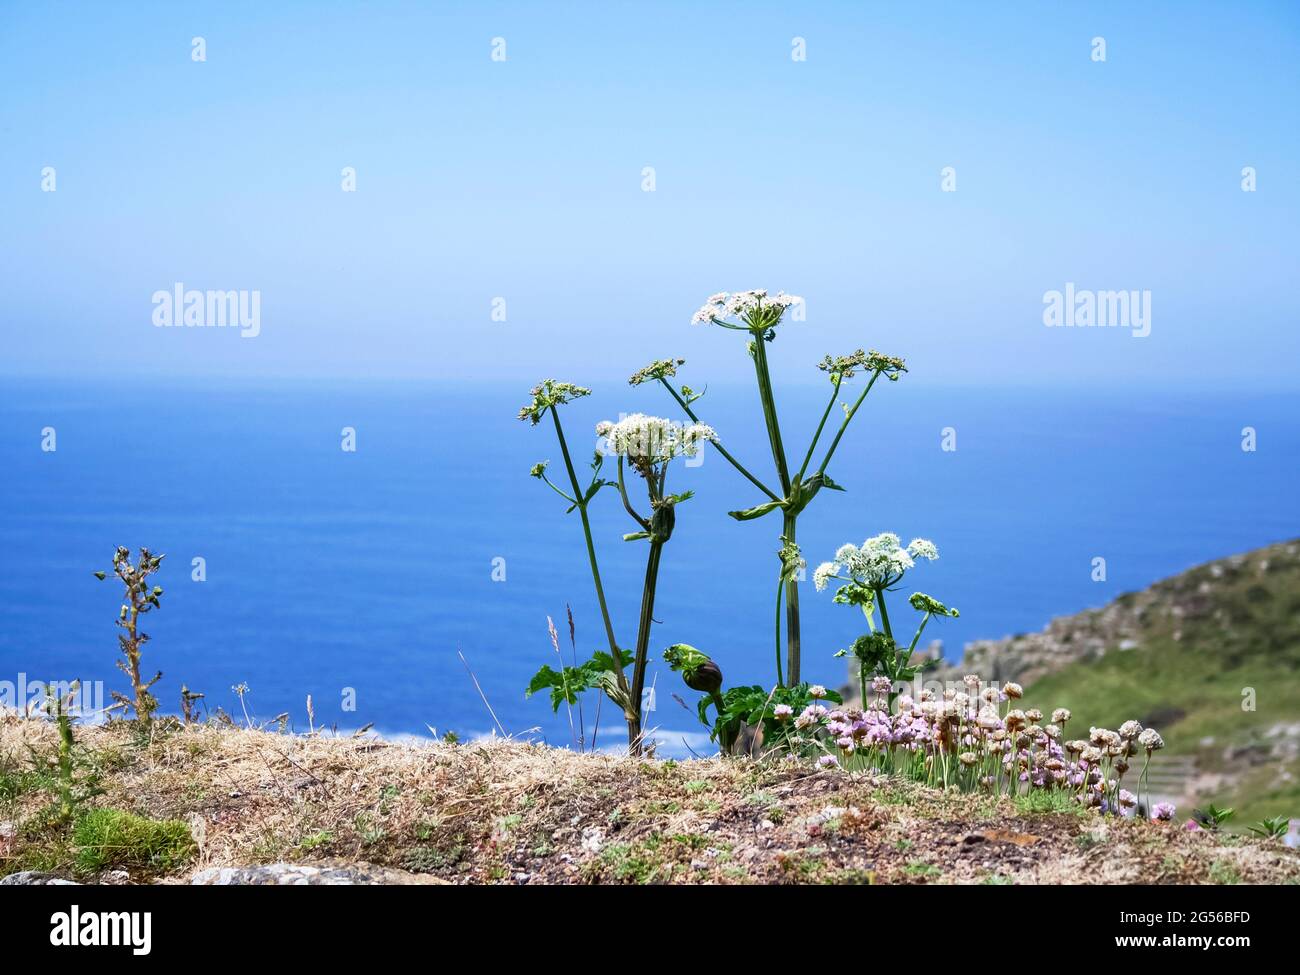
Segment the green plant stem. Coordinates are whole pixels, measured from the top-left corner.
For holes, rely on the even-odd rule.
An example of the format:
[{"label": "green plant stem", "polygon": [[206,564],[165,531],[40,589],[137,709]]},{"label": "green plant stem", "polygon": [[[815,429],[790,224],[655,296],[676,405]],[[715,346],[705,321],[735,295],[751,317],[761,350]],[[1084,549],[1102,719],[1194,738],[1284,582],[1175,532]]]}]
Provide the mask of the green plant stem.
[{"label": "green plant stem", "polygon": [[[718,442],[714,440],[713,445],[722,456],[740,473],[772,500],[777,501],[781,500],[778,496],[761,482]],[[691,420],[697,423],[701,422],[696,414],[674,388],[665,379],[660,378],[660,382],[668,391]]]},{"label": "green plant stem", "polygon": [[775,649],[776,679],[778,687],[782,685],[783,672],[781,623],[784,594],[784,577],[783,572],[778,578],[778,584],[776,592],[775,631]]},{"label": "green plant stem", "polygon": [[915,635],[909,646],[906,657],[903,662],[905,667],[914,652],[924,629],[928,621],[932,614],[927,611],[924,615]]},{"label": "green plant stem", "polygon": [[824,412],[796,477],[796,481],[802,482],[805,473],[810,462],[832,408],[837,400],[839,391],[842,384],[842,377],[837,375],[834,380],[834,387],[829,401]]},{"label": "green plant stem", "polygon": [[783,492],[788,498],[791,484],[781,437],[763,336],[761,331],[754,331],[754,361],[761,402],[768,432],[771,449]]},{"label": "green plant stem", "polygon": [[[800,683],[801,655],[800,620],[798,585],[797,577],[792,574],[785,582],[787,638],[786,658],[787,672],[787,685],[793,687]],[[797,516],[785,513],[783,536],[787,544],[796,545]],[[782,571],[784,575],[785,565],[782,561]]]},{"label": "green plant stem", "polygon": [[143,683],[140,670],[141,654],[138,633],[138,619],[140,612],[139,594],[133,589],[129,589],[128,595],[131,605],[127,627],[129,648],[126,653],[129,667],[129,675],[135,695],[135,706],[136,717],[142,728],[146,730],[150,727],[152,710],[147,699],[148,689]]},{"label": "green plant stem", "polygon": [[873,374],[871,379],[852,407],[848,412],[819,467],[818,473],[824,473],[849,424],[871,390],[881,373],[878,371]]},{"label": "green plant stem", "polygon": [[[592,573],[600,610],[620,689],[627,690],[627,682],[623,671],[621,655],[614,633],[600,575],[587,508],[585,500],[575,501],[580,514]],[[553,406],[550,410],[575,498],[581,499],[584,495],[579,485],[561,425],[556,411]]]},{"label": "green plant stem", "polygon": [[882,587],[875,587],[876,601],[880,608],[882,627],[887,637],[892,641],[893,637],[884,597],[884,591]]},{"label": "green plant stem", "polygon": [[663,542],[651,540],[648,557],[633,665],[632,685],[627,716],[630,752],[634,755],[642,754],[641,701],[648,658],[648,647],[653,619],[653,611]]},{"label": "green plant stem", "polygon": [[59,820],[66,823],[73,818],[75,812],[73,764],[72,753],[74,742],[71,721],[64,708],[63,703],[57,696],[48,692],[55,708],[56,720],[59,735],[58,756],[59,778]]},{"label": "green plant stem", "polygon": [[624,477],[624,459],[621,454],[618,459],[617,472],[619,494],[626,511],[647,533],[650,529],[650,522],[638,514],[631,504],[626,491]]}]

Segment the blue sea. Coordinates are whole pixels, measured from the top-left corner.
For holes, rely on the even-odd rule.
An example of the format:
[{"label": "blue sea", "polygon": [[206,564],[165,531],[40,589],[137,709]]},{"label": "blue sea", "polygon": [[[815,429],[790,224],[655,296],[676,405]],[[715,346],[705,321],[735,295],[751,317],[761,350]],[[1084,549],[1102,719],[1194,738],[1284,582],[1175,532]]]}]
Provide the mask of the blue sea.
[{"label": "blue sea", "polygon": [[[81,679],[126,689],[115,664],[119,589],[94,578],[119,544],[165,552],[163,608],[147,617],[146,668],[164,671],[155,693],[175,713],[182,683],[206,694],[205,705],[242,715],[232,686],[247,684],[247,706],[261,720],[287,711],[293,728],[305,729],[310,694],[318,725],[428,737],[431,728],[475,737],[495,727],[485,699],[507,732],[567,744],[568,719],[522,691],[539,665],[556,662],[545,622],[553,616],[568,656],[566,604],[572,607],[580,656],[604,646],[577,515],[527,471],[539,459],[561,464],[552,429],[515,420],[529,384],[236,382],[74,384],[10,379],[0,389],[0,681]],[[1187,391],[941,388],[906,379],[872,393],[829,469],[846,493],[823,492],[800,520],[800,541],[810,566],[829,558],[840,544],[887,530],[934,540],[941,560],[918,566],[904,583],[960,608],[961,619],[931,623],[926,632],[956,657],[965,641],[1028,631],[1204,561],[1300,535],[1296,504],[1300,396]],[[697,492],[678,509],[677,530],[665,551],[651,649],[688,641],[715,656],[730,682],[770,683],[774,675],[772,619],[779,517],[738,524],[724,513],[761,499],[718,455],[707,452],[701,466],[674,468],[668,488]],[[610,490],[593,507],[599,554],[619,637],[632,645],[644,565],[645,545],[620,540],[633,527]],[[844,664],[831,655],[862,631],[862,617],[807,585],[802,592],[805,677],[840,683]],[[698,411],[760,476],[774,482],[753,388],[710,388]],[[604,385],[562,414],[580,467],[595,446],[594,423],[624,411],[666,412],[663,397],[619,382]],[[672,696],[694,698],[661,663],[646,682],[657,682],[655,724],[666,749],[703,748],[694,718]],[[788,451],[805,444],[829,387],[778,390]],[[624,738],[612,708],[605,707],[601,738],[611,746]],[[1257,450],[1241,450],[1243,427],[1257,430]],[[356,429],[356,452],[340,449],[345,426]],[[955,430],[956,450],[941,449],[944,428]],[[55,451],[41,450],[46,427],[55,428]],[[191,579],[195,558],[205,560],[206,580]],[[1093,581],[1097,557],[1105,559],[1106,579]]]}]

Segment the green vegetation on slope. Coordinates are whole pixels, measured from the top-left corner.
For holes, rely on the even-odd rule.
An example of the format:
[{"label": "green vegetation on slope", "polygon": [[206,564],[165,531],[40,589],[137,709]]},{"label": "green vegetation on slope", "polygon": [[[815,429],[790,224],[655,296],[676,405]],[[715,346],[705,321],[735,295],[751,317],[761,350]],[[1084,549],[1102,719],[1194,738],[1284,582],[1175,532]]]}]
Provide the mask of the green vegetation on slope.
[{"label": "green vegetation on slope", "polygon": [[1134,645],[1128,650],[1113,646],[1100,658],[1079,659],[1029,686],[1026,703],[1046,709],[1064,705],[1088,720],[1110,728],[1131,716],[1161,731],[1168,745],[1167,755],[1194,755],[1204,784],[1203,801],[1236,808],[1233,825],[1239,828],[1270,815],[1300,816],[1300,573],[1300,543],[1289,542],[1200,566],[1139,593],[1122,595],[1114,604]]}]

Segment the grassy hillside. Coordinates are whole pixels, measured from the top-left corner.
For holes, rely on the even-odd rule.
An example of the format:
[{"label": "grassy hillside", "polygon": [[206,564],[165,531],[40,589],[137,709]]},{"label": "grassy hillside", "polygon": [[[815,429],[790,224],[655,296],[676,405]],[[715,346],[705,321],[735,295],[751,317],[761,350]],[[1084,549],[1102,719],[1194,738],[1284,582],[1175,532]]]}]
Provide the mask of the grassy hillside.
[{"label": "grassy hillside", "polygon": [[1110,727],[1133,715],[1162,732],[1168,745],[1167,755],[1194,755],[1198,772],[1195,781],[1198,800],[1236,808],[1235,827],[1269,816],[1300,817],[1300,562],[1300,543],[1291,541],[1203,565],[1137,593],[1122,595],[1112,606],[1053,624],[1068,644],[1072,621],[1093,634],[1100,618],[1106,618],[1109,641],[1103,652],[1091,652],[1028,684],[1027,701],[1044,709],[1064,705],[1091,722]]}]

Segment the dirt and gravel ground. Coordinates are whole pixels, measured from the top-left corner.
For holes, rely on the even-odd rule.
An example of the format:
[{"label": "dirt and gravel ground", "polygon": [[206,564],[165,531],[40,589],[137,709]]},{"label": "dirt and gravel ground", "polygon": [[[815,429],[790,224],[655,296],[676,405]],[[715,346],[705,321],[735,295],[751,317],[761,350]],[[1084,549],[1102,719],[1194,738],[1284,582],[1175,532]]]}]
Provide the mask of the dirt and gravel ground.
[{"label": "dirt and gravel ground", "polygon": [[0,718],[0,875],[34,869],[85,881],[186,883],[200,870],[277,863],[373,866],[389,882],[518,883],[1280,883],[1300,881],[1300,855],[1275,841],[1186,831],[1178,826],[1101,819],[1093,814],[1034,806],[1027,801],[942,793],[908,783],[820,770],[789,762],[722,759],[667,762],[587,755],[514,742],[404,744],[374,739],[284,735],[214,724],[185,727],[160,721],[147,739],[125,723],[78,730],[87,775],[96,769],[102,793],[88,803],[186,823],[195,841],[192,855],[164,869],[129,861],[91,872],[79,865],[76,832],[48,815],[55,731],[48,721]]}]

